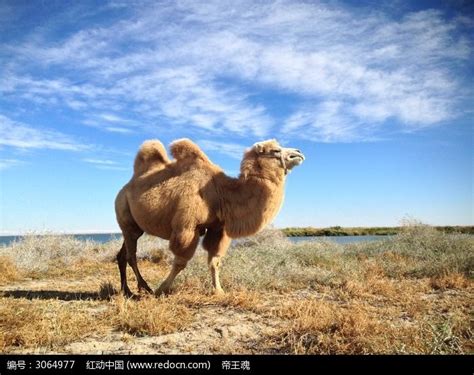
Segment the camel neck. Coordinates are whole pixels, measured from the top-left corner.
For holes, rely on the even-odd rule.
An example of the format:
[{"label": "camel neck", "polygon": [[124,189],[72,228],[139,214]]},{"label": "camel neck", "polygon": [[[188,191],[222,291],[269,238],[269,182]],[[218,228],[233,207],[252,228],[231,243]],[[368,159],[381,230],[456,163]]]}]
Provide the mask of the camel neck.
[{"label": "camel neck", "polygon": [[268,176],[252,175],[248,175],[244,178],[242,175],[237,179],[233,179],[228,177],[222,180],[219,187],[221,194],[221,212],[227,234],[232,238],[242,237],[252,235],[260,230],[273,220],[280,208],[283,201],[284,193],[284,177],[277,179],[268,178]]}]

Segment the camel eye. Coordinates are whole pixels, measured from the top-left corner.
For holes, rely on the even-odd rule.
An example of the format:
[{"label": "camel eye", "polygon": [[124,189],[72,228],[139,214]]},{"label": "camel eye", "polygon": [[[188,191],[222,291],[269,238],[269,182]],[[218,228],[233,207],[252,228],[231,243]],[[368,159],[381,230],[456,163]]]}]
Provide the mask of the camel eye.
[{"label": "camel eye", "polygon": [[273,149],[272,148],[271,153],[276,153],[274,154],[279,153],[281,152],[281,149]]}]

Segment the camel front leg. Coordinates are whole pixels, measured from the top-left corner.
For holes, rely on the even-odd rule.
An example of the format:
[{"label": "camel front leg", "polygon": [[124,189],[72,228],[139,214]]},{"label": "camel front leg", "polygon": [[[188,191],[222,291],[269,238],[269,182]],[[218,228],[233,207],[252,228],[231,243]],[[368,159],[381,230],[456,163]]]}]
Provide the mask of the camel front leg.
[{"label": "camel front leg", "polygon": [[171,290],[172,285],[177,275],[186,267],[188,260],[177,255],[174,259],[172,269],[167,277],[162,283],[155,293],[156,295],[169,294]]},{"label": "camel front leg", "polygon": [[191,230],[183,230],[178,232],[174,232],[171,237],[169,246],[171,251],[175,254],[172,269],[167,277],[156,291],[155,295],[169,294],[173,283],[176,277],[185,267],[194,254],[199,240],[199,232],[195,229]]},{"label": "camel front leg", "polygon": [[216,295],[220,295],[224,294],[224,291],[220,283],[219,272],[220,274],[219,270],[221,262],[221,257],[219,256],[209,256],[208,262],[211,274],[212,283],[213,289],[213,293]]},{"label": "camel front leg", "polygon": [[208,262],[211,275],[213,290],[214,294],[219,295],[225,293],[220,283],[220,267],[222,258],[226,253],[231,241],[230,237],[227,235],[223,229],[215,230],[211,230],[213,229],[207,231],[203,241],[203,246],[208,252]]}]

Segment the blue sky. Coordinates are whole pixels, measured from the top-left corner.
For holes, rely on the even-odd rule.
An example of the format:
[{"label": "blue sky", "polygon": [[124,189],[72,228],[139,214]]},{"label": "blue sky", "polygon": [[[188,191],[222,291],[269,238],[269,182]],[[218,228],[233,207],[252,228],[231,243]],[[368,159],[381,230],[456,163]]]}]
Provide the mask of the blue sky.
[{"label": "blue sky", "polygon": [[231,175],[237,175],[242,151],[257,141],[275,137],[284,145],[302,149],[308,159],[288,177],[285,203],[275,222],[275,226],[391,226],[408,216],[435,225],[473,225],[473,72],[474,9],[462,1],[421,2],[267,1],[4,1],[0,1],[0,124],[1,234],[31,231],[116,231],[113,203],[117,191],[130,178],[134,153],[145,139],[158,138],[166,144],[177,138],[188,137],[198,142],[211,158]]}]

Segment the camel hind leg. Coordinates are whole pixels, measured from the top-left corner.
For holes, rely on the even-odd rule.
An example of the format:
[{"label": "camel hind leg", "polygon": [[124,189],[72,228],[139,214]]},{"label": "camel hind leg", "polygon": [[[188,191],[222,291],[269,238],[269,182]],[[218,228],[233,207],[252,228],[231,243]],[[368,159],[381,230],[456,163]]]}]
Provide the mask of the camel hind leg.
[{"label": "camel hind leg", "polygon": [[124,242],[117,256],[117,258],[121,280],[121,291],[128,297],[133,296],[127,284],[126,269],[127,261],[133,270],[137,280],[139,290],[143,289],[151,294],[151,289],[141,275],[137,264],[136,255],[138,238],[143,234],[143,230],[137,225],[131,214],[126,196],[126,187],[119,192],[115,204],[117,220],[122,231]]},{"label": "camel hind leg", "polygon": [[126,253],[126,249],[125,242],[124,242],[118,254],[117,255],[117,260],[120,274],[121,284],[121,291],[125,296],[129,298],[133,296],[133,294],[130,290],[127,283],[126,266],[127,266]]},{"label": "camel hind leg", "polygon": [[139,291],[145,290],[148,293],[153,293],[152,290],[142,276],[138,268],[136,256],[138,238],[144,233],[140,230],[133,233],[124,234],[124,239],[126,247],[127,252],[126,253],[128,263],[131,267],[135,275],[137,282],[137,286]]},{"label": "camel hind leg", "polygon": [[149,293],[152,293],[152,290],[142,276],[138,268],[136,256],[138,238],[139,238],[143,232],[139,234],[132,235],[128,233],[123,233],[124,238],[124,242],[117,256],[118,265],[120,273],[121,283],[121,290],[124,295],[128,297],[133,297],[133,294],[130,290],[127,283],[126,267],[127,263],[131,266],[137,280],[138,288],[139,291],[144,290]]}]

